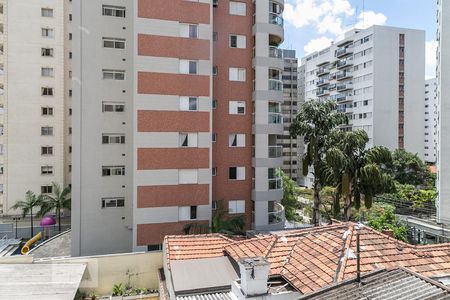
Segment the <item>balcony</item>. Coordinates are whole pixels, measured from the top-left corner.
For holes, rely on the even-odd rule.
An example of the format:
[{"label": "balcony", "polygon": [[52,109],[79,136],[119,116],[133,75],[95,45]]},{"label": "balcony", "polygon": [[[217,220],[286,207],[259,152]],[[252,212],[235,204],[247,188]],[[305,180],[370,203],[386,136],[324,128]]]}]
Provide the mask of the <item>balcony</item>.
[{"label": "balcony", "polygon": [[328,80],[330,79],[321,79],[317,81],[316,84],[317,87],[322,87],[320,86],[328,85],[330,81]]},{"label": "balcony", "polygon": [[341,71],[336,74],[336,80],[338,80],[338,81],[346,79],[354,77],[353,76],[353,72],[347,71]]},{"label": "balcony", "polygon": [[353,89],[353,84],[351,83],[344,83],[346,84],[341,84],[337,85],[337,91],[339,92],[347,90]]},{"label": "balcony", "polygon": [[322,97],[329,94],[330,93],[328,89],[324,88],[320,89],[316,91],[316,96],[318,97]]},{"label": "balcony", "polygon": [[339,58],[340,58],[353,53],[353,48],[342,48],[337,50],[336,51],[336,57]]},{"label": "balcony", "polygon": [[282,188],[282,178],[280,177],[276,177],[274,178],[269,178],[268,181],[268,186],[269,190],[281,190]]},{"label": "balcony", "polygon": [[337,95],[336,97],[336,101],[339,103],[340,102],[353,101],[353,96],[351,95],[344,95],[340,94],[342,95]]},{"label": "balcony", "polygon": [[283,51],[277,47],[273,46],[269,46],[269,57],[274,58],[282,59],[283,57]]},{"label": "balcony", "polygon": [[283,147],[280,145],[277,145],[273,146],[269,146],[268,149],[268,157],[271,158],[277,158],[282,157],[283,152],[282,154]]},{"label": "balcony", "polygon": [[353,64],[353,60],[351,59],[342,59],[337,62],[337,68],[340,69],[352,66]]},{"label": "balcony", "polygon": [[283,89],[283,82],[281,80],[275,79],[269,79],[268,83],[269,87],[269,90],[280,91],[284,90]]},{"label": "balcony", "polygon": [[269,23],[271,24],[278,25],[282,27],[284,23],[284,21],[281,15],[283,14],[274,13],[272,12],[270,13],[269,14]]},{"label": "balcony", "polygon": [[330,69],[327,67],[321,67],[317,70],[316,74],[318,77],[319,75],[319,77],[330,73]]},{"label": "balcony", "polygon": [[269,225],[273,226],[274,225],[280,225],[282,229],[284,227],[285,219],[285,210],[284,206],[279,203],[275,202],[274,204],[273,211],[269,212],[268,215],[268,221]]},{"label": "balcony", "polygon": [[283,124],[283,115],[280,113],[273,112],[269,112],[268,115],[268,123],[271,124]]}]

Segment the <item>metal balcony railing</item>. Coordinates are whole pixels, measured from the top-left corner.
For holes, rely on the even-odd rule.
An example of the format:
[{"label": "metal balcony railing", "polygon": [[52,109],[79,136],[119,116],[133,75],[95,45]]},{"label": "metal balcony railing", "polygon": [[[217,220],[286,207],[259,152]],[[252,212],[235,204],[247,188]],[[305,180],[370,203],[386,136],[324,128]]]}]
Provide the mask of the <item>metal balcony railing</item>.
[{"label": "metal balcony railing", "polygon": [[274,146],[269,146],[268,149],[268,157],[271,158],[277,158],[282,157],[282,155],[283,147],[281,145],[278,145]]},{"label": "metal balcony railing", "polygon": [[268,223],[271,225],[283,223],[285,222],[285,210],[284,206],[279,203],[275,202],[277,203],[274,203],[274,211],[268,213]]}]

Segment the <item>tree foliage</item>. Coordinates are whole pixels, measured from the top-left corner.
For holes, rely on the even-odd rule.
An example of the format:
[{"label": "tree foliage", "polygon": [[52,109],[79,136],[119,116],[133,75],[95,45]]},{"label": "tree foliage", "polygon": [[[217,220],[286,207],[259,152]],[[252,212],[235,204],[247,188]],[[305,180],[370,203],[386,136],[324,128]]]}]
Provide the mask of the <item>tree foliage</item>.
[{"label": "tree foliage", "polygon": [[386,165],[386,171],[390,173],[398,183],[408,185],[430,187],[434,186],[434,176],[431,172],[426,164],[415,154],[406,151],[404,150],[398,149],[392,152],[392,162]]},{"label": "tree foliage", "polygon": [[386,204],[375,203],[371,209],[367,211],[366,215],[369,226],[378,231],[382,231],[387,229],[392,230],[395,238],[407,242],[407,227],[398,220],[395,215],[393,206]]},{"label": "tree foliage", "polygon": [[38,214],[40,217],[45,215],[50,212],[55,211],[58,221],[58,228],[61,233],[61,211],[65,209],[70,210],[71,208],[71,200],[70,195],[71,191],[70,187],[60,188],[62,187],[58,184],[54,182],[52,184],[52,195],[44,195],[42,199],[42,203],[41,208]]},{"label": "tree foliage", "polygon": [[319,193],[325,177],[323,172],[324,168],[324,157],[327,150],[327,138],[332,131],[340,125],[348,122],[347,116],[343,113],[337,111],[337,104],[333,101],[322,102],[317,100],[312,100],[305,103],[296,117],[293,121],[290,129],[290,133],[292,137],[302,136],[306,145],[306,152],[303,157],[303,173],[306,177],[310,166],[312,166],[314,178],[314,194],[313,213],[312,220],[314,225],[319,225],[320,217],[320,208],[321,202]]},{"label": "tree foliage", "polygon": [[299,192],[297,184],[291,178],[281,171],[282,180],[283,184],[283,197],[281,203],[284,206],[286,219],[289,221],[295,221],[293,222],[299,221],[299,217],[296,211],[298,208],[298,200]]},{"label": "tree foliage", "polygon": [[27,191],[26,193],[25,200],[18,201],[15,205],[10,208],[13,209],[21,209],[22,211],[22,218],[24,218],[28,215],[30,215],[30,220],[31,236],[34,236],[34,225],[33,221],[34,214],[33,212],[34,208],[40,207],[43,203],[43,196],[41,195],[37,195],[31,191]]}]

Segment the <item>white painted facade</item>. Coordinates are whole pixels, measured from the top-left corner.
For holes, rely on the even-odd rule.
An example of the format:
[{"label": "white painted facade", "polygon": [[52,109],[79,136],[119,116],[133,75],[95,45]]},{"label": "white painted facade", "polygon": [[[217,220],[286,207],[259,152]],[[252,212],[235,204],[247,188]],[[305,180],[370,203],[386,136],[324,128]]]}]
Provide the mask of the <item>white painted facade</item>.
[{"label": "white painted facade", "polygon": [[[25,0],[0,1],[3,10],[0,16],[1,29],[0,38],[1,49],[0,58],[0,85],[1,91],[0,96],[2,133],[0,137],[0,162],[2,171],[0,175],[0,202],[2,206],[0,210],[3,214],[11,214],[20,213],[9,209],[19,200],[24,199],[25,194],[29,189],[37,194],[49,192],[48,188],[54,181],[62,186],[68,183],[64,178],[66,159],[64,143],[66,111],[65,103],[66,87],[65,46],[68,39],[66,29],[67,7],[70,1],[50,0],[33,1]],[[41,147],[49,147],[44,151]]]},{"label": "white painted facade", "polygon": [[437,83],[436,79],[431,79],[426,81],[425,86],[425,92],[424,105],[425,111],[424,120],[425,124],[424,141],[424,160],[428,163],[432,164],[436,163],[436,154],[437,132]]},{"label": "white painted facade", "polygon": [[450,131],[450,1],[438,0],[438,9],[437,20],[438,24],[437,39],[438,43],[437,58],[437,91],[438,123],[437,138],[438,142],[437,157],[437,180],[438,198],[436,202],[437,214],[437,222],[450,224],[450,142],[448,138]]},{"label": "white painted facade", "polygon": [[[345,112],[349,118],[349,125],[342,127],[346,130],[353,130],[362,129],[368,133],[369,139],[368,147],[377,146],[384,146],[392,150],[403,147],[407,151],[415,153],[424,158],[424,146],[422,138],[424,134],[424,124],[416,120],[422,120],[425,113],[423,102],[424,89],[425,57],[425,31],[419,30],[407,29],[383,26],[374,26],[364,30],[353,30],[347,33],[343,40],[335,42],[332,46],[311,54],[302,59],[302,64],[305,68],[305,87],[304,96],[306,101],[313,99],[330,99],[338,101],[339,111]],[[313,178],[310,174],[305,182],[305,186],[311,186]],[[404,35],[404,42],[400,42],[400,35]],[[404,99],[401,109],[400,98]],[[400,67],[403,62],[404,70]],[[404,92],[400,92],[401,86]]]}]

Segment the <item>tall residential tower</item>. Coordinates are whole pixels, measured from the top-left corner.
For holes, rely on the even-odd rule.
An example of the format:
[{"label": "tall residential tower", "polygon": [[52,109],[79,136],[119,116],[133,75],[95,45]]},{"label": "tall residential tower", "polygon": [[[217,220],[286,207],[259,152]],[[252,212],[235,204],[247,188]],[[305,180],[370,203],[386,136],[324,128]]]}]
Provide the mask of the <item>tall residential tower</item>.
[{"label": "tall residential tower", "polygon": [[282,154],[271,149],[277,145],[277,136],[283,133],[282,120],[270,118],[272,110],[280,111],[283,100],[282,74],[284,65],[278,47],[283,41],[283,0],[231,1],[136,0],[132,1],[106,0],[78,0],[74,2],[73,28],[74,44],[73,97],[73,178],[72,254],[79,255],[159,249],[165,234],[182,234],[186,225],[210,226],[213,210],[223,206],[229,216],[243,216],[248,228],[261,229],[283,228],[285,211],[279,203],[282,197],[281,180],[277,170],[282,164]]}]

